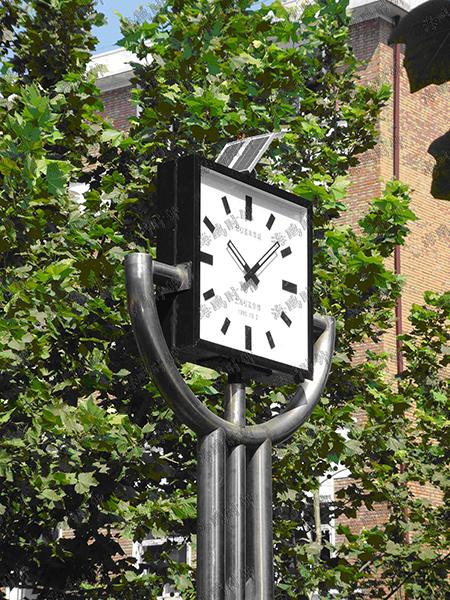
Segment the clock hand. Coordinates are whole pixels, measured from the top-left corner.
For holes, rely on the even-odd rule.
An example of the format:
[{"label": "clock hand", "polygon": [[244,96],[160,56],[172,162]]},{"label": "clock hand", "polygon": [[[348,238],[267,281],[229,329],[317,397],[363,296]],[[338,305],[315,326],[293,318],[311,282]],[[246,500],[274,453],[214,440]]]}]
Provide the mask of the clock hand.
[{"label": "clock hand", "polygon": [[273,255],[277,251],[280,246],[280,242],[275,242],[271,248],[263,255],[251,269],[249,269],[245,275],[244,279],[247,281],[251,278],[253,278],[256,273]]},{"label": "clock hand", "polygon": [[243,267],[247,272],[250,268],[243,257],[240,253],[237,248],[233,243],[232,241],[228,241],[227,245],[233,255],[237,260],[242,267]]},{"label": "clock hand", "polygon": [[[227,245],[231,252],[243,268],[246,274],[250,269],[250,268],[248,264],[247,264],[245,260],[231,240],[229,241],[228,241]],[[259,279],[254,274],[251,277],[251,278],[257,286],[258,282],[259,284]]]}]

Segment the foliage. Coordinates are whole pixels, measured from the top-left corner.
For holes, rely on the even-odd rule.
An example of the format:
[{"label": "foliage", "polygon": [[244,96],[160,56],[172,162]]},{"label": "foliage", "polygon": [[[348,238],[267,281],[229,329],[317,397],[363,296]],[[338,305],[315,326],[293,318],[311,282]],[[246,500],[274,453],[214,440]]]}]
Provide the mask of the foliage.
[{"label": "foliage", "polygon": [[[215,158],[225,139],[287,127],[289,132],[258,167],[258,176],[299,193],[315,204],[315,302],[319,311],[337,317],[338,343],[326,396],[307,425],[275,453],[274,471],[277,598],[305,598],[318,588],[324,598],[334,589],[342,598],[381,597],[405,582],[414,598],[445,598],[443,506],[432,509],[413,495],[407,484],[430,480],[447,495],[441,435],[445,434],[445,390],[442,378],[446,298],[429,294],[426,308],[414,307],[411,333],[402,339],[409,367],[397,389],[386,374],[386,356],[370,352],[365,361],[356,360],[358,347],[379,341],[392,324],[394,306],[402,284],[384,261],[405,238],[412,215],[406,186],[389,181],[382,196],[374,200],[356,229],[345,224],[346,173],[361,153],[376,144],[376,120],[389,90],[363,88],[357,81],[357,64],[348,43],[348,22],[343,1],[311,4],[294,20],[279,3],[253,10],[249,0],[172,0],[156,12],[152,22],[123,22],[124,45],[142,60],[135,64],[134,97],[142,112],[125,136],[99,117],[101,106],[94,76],[84,72],[94,42],[90,27],[100,21],[90,0],[7,1],[0,9],[3,63],[0,81],[0,209],[1,213],[0,424],[0,581],[13,585],[30,583],[45,598],[156,598],[164,581],[173,581],[186,599],[195,598],[192,571],[170,559],[173,543],[168,539],[159,558],[148,556],[149,572],[143,577],[121,551],[118,538],[140,540],[148,534],[169,538],[175,532],[195,542],[195,435],[178,423],[142,370],[127,317],[123,268],[124,253],[137,249],[154,252],[155,238],[166,224],[154,219],[155,168],[161,161],[195,151]],[[342,525],[343,542],[334,556],[326,542],[319,548],[309,516],[310,495],[328,472],[347,467],[354,476],[333,509],[336,516],[353,517],[359,508],[390,503],[388,523],[356,533]],[[192,390],[219,412],[225,378],[207,369],[186,364],[181,369]],[[282,406],[290,389],[270,390],[255,383],[249,389],[249,419],[261,419]],[[90,181],[82,207],[67,187],[70,181]],[[56,530],[69,526],[75,537],[56,537]],[[71,49],[67,61],[59,42]],[[404,544],[405,531],[413,543]]]},{"label": "foliage", "polygon": [[[318,568],[317,585],[325,591],[331,585],[342,591],[343,597],[389,598],[401,587],[409,598],[444,598],[448,592],[446,577],[448,565],[448,530],[443,528],[448,500],[448,461],[443,440],[448,439],[448,382],[444,375],[449,362],[447,352],[450,299],[448,293],[441,296],[429,292],[424,296],[427,303],[424,307],[413,305],[411,316],[412,330],[403,336],[403,350],[408,365],[396,391],[384,374],[386,366],[382,356],[369,352],[366,362],[357,369],[360,383],[352,401],[353,408],[364,412],[364,420],[347,420],[347,442],[333,445],[332,451],[351,472],[352,478],[338,494],[335,515],[353,518],[361,507],[375,510],[387,502],[390,509],[386,523],[369,528],[356,535],[354,528],[341,521],[338,529],[345,539],[335,557],[330,559],[326,575]],[[435,496],[441,502],[432,506],[429,488],[421,488],[432,483]],[[306,563],[315,549],[305,547],[303,552]],[[312,424],[317,423],[318,411]]]},{"label": "foliage", "polygon": [[[84,74],[94,41],[90,26],[101,21],[91,1],[9,3],[0,9],[1,22],[9,24],[0,81],[1,134],[0,139],[1,282],[0,353],[0,480],[0,582],[11,587],[29,584],[41,590],[43,596],[91,597],[120,592],[133,574],[133,564],[118,544],[118,529],[125,530],[135,514],[147,531],[174,525],[182,518],[195,515],[191,500],[183,501],[183,489],[158,506],[158,494],[148,488],[148,481],[158,480],[173,461],[169,456],[153,459],[158,450],[150,445],[156,420],[145,418],[156,407],[148,405],[145,380],[138,367],[124,301],[123,254],[130,246],[120,230],[124,219],[111,208],[115,180],[104,175],[101,192],[93,187],[83,208],[68,188],[69,182],[83,180],[104,146],[109,148],[112,128],[97,115],[102,106],[94,75]],[[127,364],[138,373],[130,393]],[[70,62],[58,50],[59,39],[70,52]],[[58,538],[60,528],[71,528],[75,536]]]},{"label": "foliage", "polygon": [[313,4],[305,8],[300,22],[291,19],[280,3],[252,11],[250,2],[203,2],[169,2],[150,23],[137,24],[123,21],[124,46],[135,54],[143,63],[135,63],[134,98],[143,111],[133,122],[132,137],[139,150],[139,183],[148,182],[148,189],[136,187],[136,194],[146,195],[152,188],[156,165],[160,160],[196,152],[215,159],[224,140],[285,128],[289,133],[271,155],[272,163],[261,167],[261,177],[269,170],[275,179],[285,180],[287,173],[291,186],[304,181],[307,175],[333,180],[357,162],[356,155],[374,145],[377,113],[389,94],[387,89],[374,90],[357,85],[355,78],[357,63],[346,41],[347,25],[343,3]]}]

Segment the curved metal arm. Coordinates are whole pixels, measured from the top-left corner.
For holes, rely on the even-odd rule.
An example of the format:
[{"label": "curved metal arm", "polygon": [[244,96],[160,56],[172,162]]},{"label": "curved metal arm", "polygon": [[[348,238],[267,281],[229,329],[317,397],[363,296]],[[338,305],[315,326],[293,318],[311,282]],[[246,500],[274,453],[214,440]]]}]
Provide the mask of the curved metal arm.
[{"label": "curved metal arm", "polygon": [[161,327],[156,307],[153,282],[153,264],[150,255],[142,253],[132,253],[125,258],[125,268],[129,311],[138,347],[145,365],[163,396],[179,418],[199,435],[205,435],[218,428],[224,429],[228,444],[237,445],[258,446],[269,438],[274,445],[290,437],[295,431],[309,416],[320,398],[326,383],[331,364],[335,338],[335,323],[332,317],[314,316],[314,324],[323,330],[314,346],[314,379],[300,385],[293,399],[282,413],[274,417],[265,423],[249,426],[240,426],[229,422],[213,413],[195,396],[179,373],[165,340]]}]

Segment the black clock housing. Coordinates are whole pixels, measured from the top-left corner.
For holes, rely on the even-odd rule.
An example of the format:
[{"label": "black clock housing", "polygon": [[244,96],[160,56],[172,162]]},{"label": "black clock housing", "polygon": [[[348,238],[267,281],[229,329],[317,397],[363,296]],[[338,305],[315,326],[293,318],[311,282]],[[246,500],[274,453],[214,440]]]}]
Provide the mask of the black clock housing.
[{"label": "black clock housing", "polygon": [[[311,202],[248,175],[207,160],[196,154],[161,164],[158,169],[157,186],[157,207],[160,225],[157,240],[157,260],[169,264],[191,263],[192,275],[192,285],[189,290],[158,295],[157,306],[164,334],[169,347],[176,360],[197,363],[247,379],[254,379],[277,385],[300,382],[313,377],[313,310],[311,298],[312,280],[312,209]],[[201,170],[202,166],[235,180],[302,206],[307,209],[308,247],[308,369],[300,369],[250,353],[200,339],[200,212]]]}]

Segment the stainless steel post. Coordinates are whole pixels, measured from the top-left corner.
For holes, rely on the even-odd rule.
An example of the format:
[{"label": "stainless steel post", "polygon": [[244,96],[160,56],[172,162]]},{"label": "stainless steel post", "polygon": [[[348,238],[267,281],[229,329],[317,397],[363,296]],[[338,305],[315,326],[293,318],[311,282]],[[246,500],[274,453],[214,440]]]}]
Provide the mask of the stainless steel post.
[{"label": "stainless steel post", "polygon": [[[261,424],[245,425],[245,389],[241,383],[230,384],[227,393],[226,418],[222,418],[210,410],[190,389],[178,370],[163,333],[157,310],[154,283],[154,276],[165,292],[187,290],[191,284],[190,264],[168,265],[152,261],[148,254],[134,253],[126,257],[125,266],[129,311],[137,344],[145,365],[163,396],[181,420],[199,435],[198,454],[198,495],[197,600],[225,600],[225,591],[229,587],[226,600],[242,600],[243,576],[245,580],[245,600],[273,600],[272,483],[272,446],[289,438],[307,420],[323,393],[331,366],[335,340],[335,321],[332,317],[314,316],[314,329],[320,333],[314,345],[314,378],[299,385],[284,411]],[[230,481],[227,491],[228,514],[225,516],[225,473],[227,469]],[[231,448],[226,466],[226,443]],[[226,577],[225,582],[225,542],[227,546]],[[227,516],[227,541],[226,543],[224,517]],[[243,459],[243,448],[247,449],[246,463]],[[247,547],[243,542],[245,530]],[[241,509],[245,497],[245,510]]]},{"label": "stainless steel post", "polygon": [[[246,561],[246,445],[237,445],[228,450],[226,474],[226,507],[225,516],[226,520],[225,531],[226,540],[225,563],[226,600],[245,600]],[[225,394],[225,417],[228,421],[244,427],[246,407],[245,388],[243,383],[228,383]]]},{"label": "stainless steel post", "polygon": [[273,600],[274,595],[273,586],[273,537],[272,514],[272,445],[270,440],[266,440],[255,450],[250,450],[249,459],[247,467],[247,516],[247,562],[249,574],[246,589],[246,600]]},{"label": "stainless steel post", "polygon": [[226,451],[225,434],[222,429],[218,429],[201,438],[198,443],[198,506],[197,529],[197,600],[224,600],[224,569],[225,565],[224,550],[224,488]]}]

